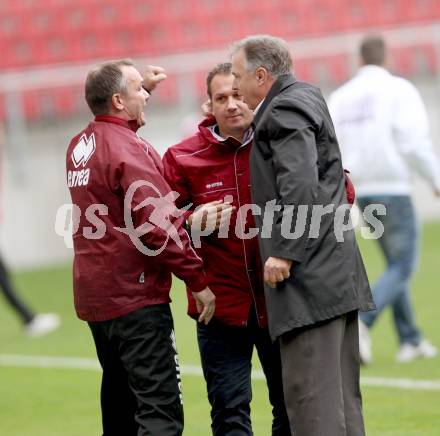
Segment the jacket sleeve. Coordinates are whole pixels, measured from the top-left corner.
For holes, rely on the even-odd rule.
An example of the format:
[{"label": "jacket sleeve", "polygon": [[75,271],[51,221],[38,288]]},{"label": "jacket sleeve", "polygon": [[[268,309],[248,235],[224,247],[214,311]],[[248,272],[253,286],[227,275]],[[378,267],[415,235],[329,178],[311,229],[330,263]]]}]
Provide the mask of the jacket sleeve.
[{"label": "jacket sleeve", "polygon": [[179,193],[179,197],[176,200],[176,206],[180,208],[191,206],[184,212],[185,219],[194,212],[193,210],[191,193],[187,178],[183,172],[181,167],[178,163],[176,158],[171,148],[163,155],[162,161],[164,168],[164,176],[171,189]]},{"label": "jacket sleeve", "polygon": [[401,92],[399,92],[395,106],[395,115],[393,119],[393,135],[400,153],[408,164],[436,188],[440,190],[440,163],[434,151],[433,145],[430,137],[428,117],[426,110],[420,95],[416,88],[411,83],[402,80],[400,84]]},{"label": "jacket sleeve", "polygon": [[151,156],[138,144],[133,144],[128,147],[118,165],[112,170],[112,174],[118,181],[125,200],[125,210],[132,218],[131,237],[135,238],[137,243],[141,242],[150,252],[155,252],[156,261],[167,266],[169,270],[186,283],[189,288],[195,292],[203,290],[207,284],[202,261],[195,252],[190,243],[189,235],[184,228],[185,217],[174,203],[175,197]]},{"label": "jacket sleeve", "polygon": [[307,243],[314,200],[317,195],[318,180],[317,157],[317,151],[314,128],[311,123],[299,112],[286,102],[278,102],[271,110],[268,134],[276,183],[277,196],[276,203],[281,207],[279,211],[275,211],[272,230],[270,256],[284,258],[299,262],[303,260],[305,248]]}]

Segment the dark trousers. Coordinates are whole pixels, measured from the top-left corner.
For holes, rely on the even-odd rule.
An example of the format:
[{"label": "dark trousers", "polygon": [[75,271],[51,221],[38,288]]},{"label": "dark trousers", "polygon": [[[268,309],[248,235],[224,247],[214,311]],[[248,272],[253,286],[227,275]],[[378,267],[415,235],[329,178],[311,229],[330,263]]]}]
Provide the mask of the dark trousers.
[{"label": "dark trousers", "polygon": [[272,436],[291,436],[289,425],[283,397],[281,367],[278,343],[272,344],[267,329],[259,328],[253,310],[247,327],[235,327],[222,324],[215,320],[207,325],[197,323],[198,340],[204,376],[207,383],[208,396],[211,407],[212,432],[214,436],[247,436],[253,434],[251,425],[250,412],[250,403],[252,398],[251,379],[251,365],[253,349],[255,345],[266,378],[273,415]]},{"label": "dark trousers", "polygon": [[180,386],[180,371],[175,344],[172,315],[168,304],[145,307],[113,320],[89,323],[95,343],[98,357],[103,369],[101,392],[101,400],[103,436],[180,436],[183,430],[183,410]]},{"label": "dark trousers", "polygon": [[31,322],[35,315],[26,305],[19,297],[15,291],[11,281],[6,267],[0,257],[0,288],[5,297],[8,302],[17,313],[21,319],[24,324]]},{"label": "dark trousers", "polygon": [[358,315],[356,310],[345,315],[308,327],[295,329],[281,336],[280,347],[283,371],[283,383],[287,410],[295,436],[365,436],[362,412],[362,401],[359,383],[360,365],[358,343]]}]

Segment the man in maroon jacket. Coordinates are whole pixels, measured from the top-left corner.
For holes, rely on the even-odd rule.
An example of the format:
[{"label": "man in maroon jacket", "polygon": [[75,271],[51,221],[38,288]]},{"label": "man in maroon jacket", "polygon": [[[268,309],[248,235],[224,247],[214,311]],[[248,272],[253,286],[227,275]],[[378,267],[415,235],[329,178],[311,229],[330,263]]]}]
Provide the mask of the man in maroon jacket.
[{"label": "man in maroon jacket", "polygon": [[[252,142],[251,122],[254,116],[241,97],[232,90],[233,79],[230,63],[220,64],[208,74],[207,85],[212,115],[201,123],[197,134],[170,148],[165,154],[163,160],[166,178],[171,187],[180,194],[175,203],[180,207],[193,204],[187,215],[189,225],[202,231],[202,237],[192,232],[193,240],[196,247],[200,244],[200,254],[203,259],[209,286],[216,295],[216,312],[213,321],[208,325],[197,324],[198,343],[211,406],[212,428],[214,436],[252,435],[250,416],[251,386],[251,363],[254,346],[257,350],[266,378],[273,411],[272,435],[283,436],[291,435],[283,398],[280,357],[278,344],[272,344],[268,333],[261,268],[257,238],[252,234],[253,218],[247,205],[251,204],[249,181],[249,154]],[[189,302],[189,316],[196,317],[197,313],[191,285],[187,286]]]},{"label": "man in maroon jacket", "polygon": [[85,87],[86,100],[95,118],[86,128],[73,138],[68,148],[66,160],[67,180],[74,206],[74,248],[75,254],[73,272],[75,308],[79,317],[89,323],[103,371],[101,401],[104,436],[152,435],[169,436],[181,435],[183,428],[183,413],[180,386],[180,370],[178,364],[172,318],[169,306],[170,299],[171,273],[184,280],[193,292],[199,314],[199,321],[208,323],[214,312],[214,296],[207,286],[202,262],[191,246],[189,238],[182,226],[184,218],[174,205],[172,193],[163,176],[163,169],[159,156],[152,146],[138,136],[136,131],[145,121],[143,110],[149,98],[149,93],[143,86],[143,78],[130,61],[123,60],[104,63],[89,71]]}]

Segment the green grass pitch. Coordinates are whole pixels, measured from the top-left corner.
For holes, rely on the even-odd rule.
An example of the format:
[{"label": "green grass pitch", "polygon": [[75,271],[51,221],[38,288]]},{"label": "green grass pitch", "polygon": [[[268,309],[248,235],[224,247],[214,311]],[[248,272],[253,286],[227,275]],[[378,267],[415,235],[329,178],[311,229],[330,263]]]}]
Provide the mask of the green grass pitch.
[{"label": "green grass pitch", "polygon": [[[91,370],[27,368],[0,365],[0,434],[11,436],[85,436],[101,434],[99,400],[100,372]],[[58,331],[44,338],[26,339],[15,316],[0,299],[0,355],[65,356],[95,358],[92,340],[86,325],[75,317],[72,300],[70,266],[62,266],[49,269],[26,271],[15,274],[14,278],[24,298],[40,311],[53,311],[62,315],[62,326]],[[363,386],[364,408],[368,436],[440,436],[440,390],[411,390],[386,387]],[[436,345],[440,347],[440,290],[439,283],[440,261],[440,223],[431,223],[424,226],[420,266],[413,283],[413,294],[418,322],[426,336]],[[440,358],[421,360],[408,364],[396,364],[394,360],[397,344],[388,311],[373,329],[374,353],[374,364],[362,370],[363,377],[403,378],[440,381]],[[185,436],[208,436],[210,432],[209,410],[204,381],[200,376],[183,376],[185,411]],[[173,309],[180,360],[183,365],[199,365],[199,357],[196,343],[194,322],[186,316],[186,301],[182,283],[175,281],[173,291]],[[254,380],[253,387],[252,418],[255,436],[266,436],[270,435],[270,413],[264,380]],[[360,240],[360,244],[371,280],[377,277],[382,267],[382,260],[373,241]],[[258,369],[259,365],[256,359],[253,366]]]}]

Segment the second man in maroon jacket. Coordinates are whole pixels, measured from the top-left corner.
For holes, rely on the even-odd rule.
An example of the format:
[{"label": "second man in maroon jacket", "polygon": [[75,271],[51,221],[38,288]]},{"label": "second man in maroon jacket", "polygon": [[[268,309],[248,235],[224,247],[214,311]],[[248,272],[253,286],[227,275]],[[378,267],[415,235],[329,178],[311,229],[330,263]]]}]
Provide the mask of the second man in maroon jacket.
[{"label": "second man in maroon jacket", "polygon": [[[251,387],[251,362],[254,345],[258,353],[267,382],[270,401],[273,407],[272,436],[289,436],[290,432],[283,398],[280,357],[277,343],[273,344],[269,337],[263,289],[262,269],[259,257],[258,238],[252,237],[253,219],[251,212],[240,214],[244,205],[251,204],[249,180],[249,154],[252,143],[252,113],[239,95],[232,90],[233,77],[230,63],[220,64],[209,73],[207,83],[212,115],[200,124],[198,133],[169,149],[163,159],[165,176],[171,188],[180,194],[176,201],[177,206],[182,207],[192,204],[188,217],[188,223],[202,229],[215,228],[212,234],[201,237],[198,251],[203,260],[209,286],[216,296],[216,313],[209,325],[197,324],[198,343],[211,406],[212,428],[214,436],[243,435],[252,435],[250,415]],[[189,315],[195,318],[197,314],[196,303],[188,286]]]}]

